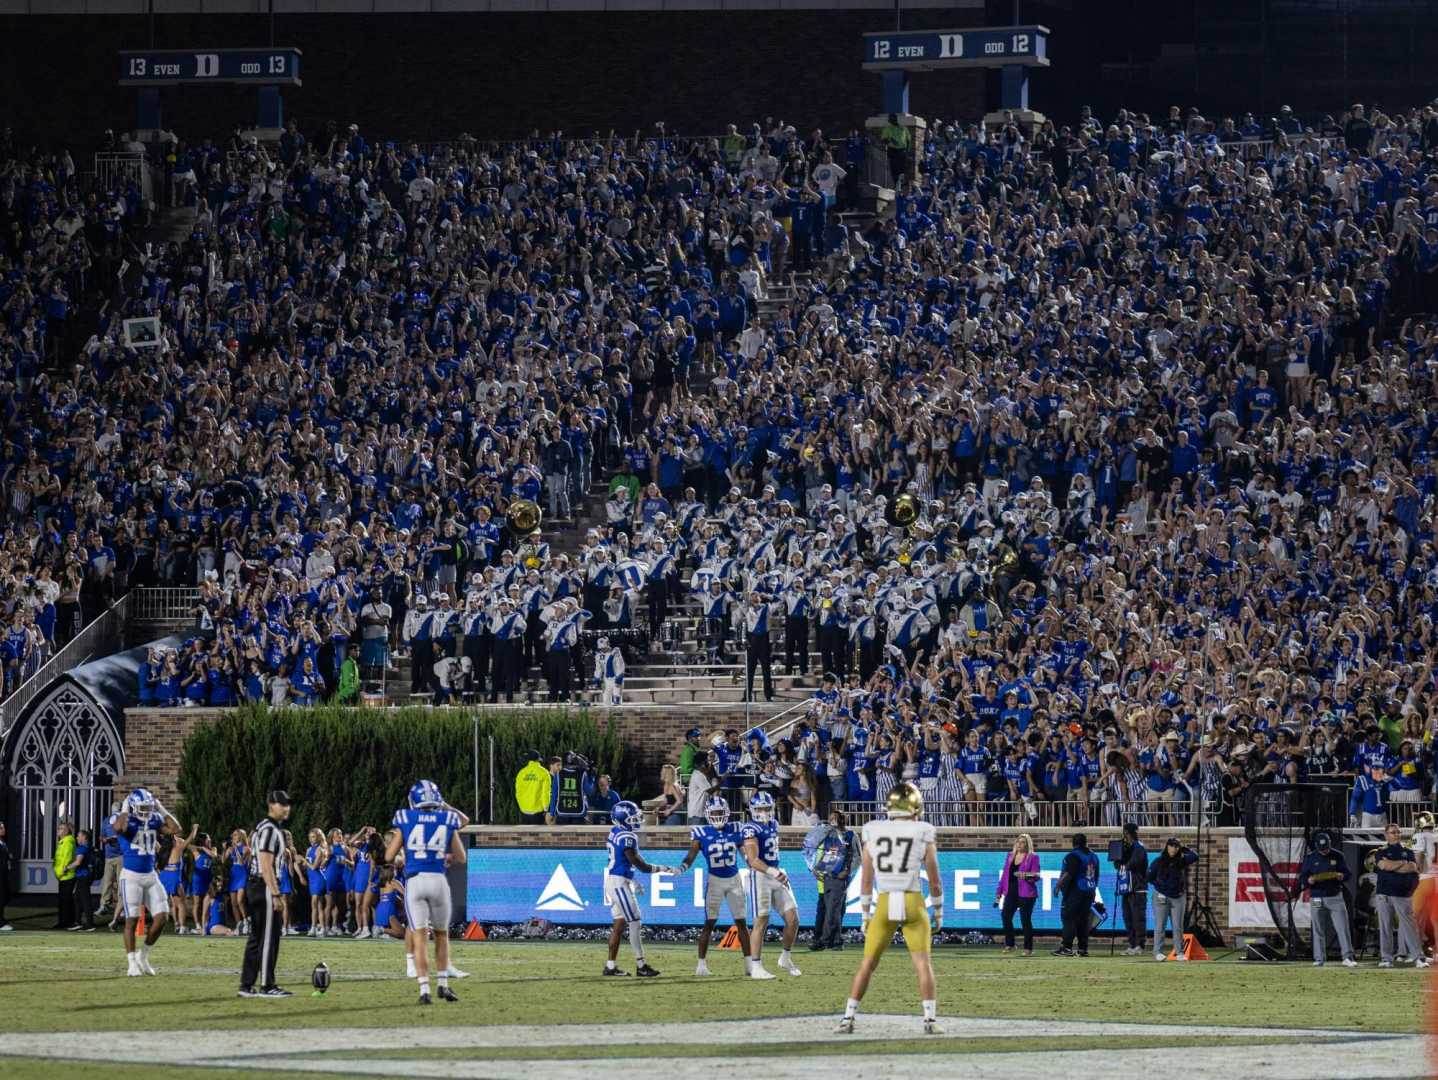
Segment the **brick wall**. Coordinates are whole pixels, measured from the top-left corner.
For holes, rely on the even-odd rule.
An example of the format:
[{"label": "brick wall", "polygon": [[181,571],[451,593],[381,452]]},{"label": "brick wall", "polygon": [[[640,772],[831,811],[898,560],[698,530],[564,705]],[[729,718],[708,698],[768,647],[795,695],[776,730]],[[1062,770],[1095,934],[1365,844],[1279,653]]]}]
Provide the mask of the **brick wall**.
[{"label": "brick wall", "polygon": [[[1199,873],[1193,894],[1210,905],[1219,928],[1229,937],[1235,932],[1228,924],[1228,847],[1230,839],[1242,838],[1242,829],[1206,829],[1198,840],[1200,853]],[[594,848],[603,845],[608,829],[600,827],[549,828],[475,827],[469,830],[477,847],[529,847]],[[1013,843],[1014,832],[1003,830],[944,828],[939,830],[940,850],[1007,851]],[[1052,828],[1027,829],[1038,850],[1067,850],[1072,830]],[[686,828],[645,827],[646,843],[656,847],[684,846],[689,836]],[[1091,848],[1103,858],[1109,841],[1119,839],[1119,829],[1086,829]],[[786,849],[801,847],[805,829],[784,827],[782,846]],[[1192,830],[1177,830],[1184,842],[1192,847],[1196,839]],[[1162,842],[1162,837],[1150,836],[1144,839],[1152,854]]]},{"label": "brick wall", "polygon": [[[479,137],[516,137],[535,129],[587,135],[614,129],[625,135],[663,119],[675,133],[720,133],[724,123],[783,117],[803,129],[845,130],[879,109],[879,77],[860,70],[862,32],[892,28],[891,12],[834,10],[795,12],[358,15],[281,15],[276,24],[277,41],[303,50],[303,87],[283,89],[286,112],[309,133],[328,119],[357,122],[370,137],[448,139],[465,130]],[[147,46],[147,20],[142,16],[0,16],[0,103],[20,142],[97,138],[105,126],[124,131],[134,124],[135,92],[117,88],[119,50]],[[257,111],[253,89],[192,86],[162,92],[163,123],[188,138],[224,134],[233,125],[252,126]],[[268,21],[252,17],[163,15],[156,20],[157,48],[267,45]],[[926,72],[915,80],[913,107],[927,116],[978,118],[983,112],[984,72]],[[981,23],[982,10],[905,11],[906,30]]]}]

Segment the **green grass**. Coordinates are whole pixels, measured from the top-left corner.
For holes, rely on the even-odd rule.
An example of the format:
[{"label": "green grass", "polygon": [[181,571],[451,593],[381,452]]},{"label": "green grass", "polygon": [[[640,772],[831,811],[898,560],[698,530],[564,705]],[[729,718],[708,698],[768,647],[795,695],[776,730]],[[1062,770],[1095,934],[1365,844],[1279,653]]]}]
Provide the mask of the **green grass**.
[{"label": "green grass", "polygon": [[[292,1028],[658,1022],[838,1014],[861,951],[795,953],[805,977],[757,983],[743,977],[739,953],[712,951],[710,979],[694,978],[692,945],[654,945],[649,958],[665,975],[650,981],[601,979],[603,945],[574,943],[457,943],[456,962],[474,976],[456,984],[459,1004],[420,1009],[398,943],[287,939],[281,944],[280,981],[298,994],[289,1002],[248,1001],[235,997],[242,940],[164,937],[151,953],[161,979],[127,980],[119,935],[28,932],[0,937],[0,1033],[133,1030],[139,1005],[147,1031],[170,1033],[280,1025]],[[1106,946],[1087,959],[1005,957],[992,948],[941,948],[935,955],[941,1013],[948,1016],[1038,1018],[1234,1025],[1259,1028],[1332,1028],[1356,1032],[1419,1031],[1429,980],[1409,970],[1245,964],[1234,959],[1184,965],[1108,956]],[[406,1050],[397,1036],[397,1053],[363,1051],[365,1057],[536,1059],[609,1056],[656,1057],[675,1051],[673,1045]],[[863,1005],[866,1012],[916,1013],[914,978],[905,951],[896,947],[886,958]],[[1043,1039],[981,1039],[855,1044],[857,1053],[939,1052],[956,1054],[1050,1048]],[[195,1070],[88,1064],[79,1067],[87,1077],[175,1080]],[[10,1078],[55,1076],[57,1063],[0,1056],[0,1075]],[[1155,1045],[1149,1037],[1097,1035],[1065,1040],[1064,1046],[1096,1049]],[[758,1054],[807,1054],[833,1049],[816,1027],[815,1041],[756,1048]],[[331,965],[334,986],[324,997],[309,996],[309,972],[320,959]],[[1282,1040],[1257,1032],[1238,1041],[1262,1045]],[[242,1079],[252,1074],[229,1068],[217,1076]],[[1164,1039],[1164,1046],[1190,1045],[1186,1039]],[[266,1071],[265,1080],[291,1075]],[[303,1053],[302,1037],[291,1049]]]},{"label": "green grass", "polygon": [[[575,943],[457,943],[457,963],[475,976],[456,984],[463,1000],[455,1007],[425,1011],[413,1007],[414,983],[403,978],[402,947],[390,942],[315,941],[296,937],[281,944],[280,981],[303,994],[284,1006],[283,1023],[294,1027],[391,1023],[398,1006],[413,1024],[472,1024],[648,1022],[817,1014],[840,1011],[861,952],[795,953],[805,977],[759,984],[743,978],[739,953],[711,951],[712,979],[694,978],[692,945],[654,946],[648,955],[665,976],[651,981],[601,979],[603,945]],[[1417,1031],[1420,1023],[1419,987],[1428,983],[1412,971],[1248,964],[1234,960],[1180,965],[1096,954],[1088,959],[1018,958],[984,948],[948,948],[935,953],[941,1008],[948,1015],[1223,1024],[1377,1031]],[[53,990],[64,990],[66,1008],[78,1025],[93,1030],[128,1029],[134,1016],[114,1006],[143,985],[147,1020],[158,1028],[191,1026],[200,1010],[211,1027],[242,1026],[262,1015],[276,1015],[275,1004],[235,998],[242,940],[162,937],[151,956],[163,977],[138,984],[126,979],[120,935],[26,934],[0,939],[0,1031],[45,1031],[57,1028]],[[902,948],[887,955],[865,1002],[866,1012],[914,1011],[913,973]],[[334,988],[323,998],[308,997],[310,969],[321,959],[331,966]]]}]

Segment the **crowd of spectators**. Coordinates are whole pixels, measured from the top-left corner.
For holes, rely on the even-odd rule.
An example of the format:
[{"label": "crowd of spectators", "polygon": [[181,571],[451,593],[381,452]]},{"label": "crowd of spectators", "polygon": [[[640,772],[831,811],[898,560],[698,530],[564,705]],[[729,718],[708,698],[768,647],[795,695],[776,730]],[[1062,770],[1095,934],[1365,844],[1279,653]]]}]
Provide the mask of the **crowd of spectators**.
[{"label": "crowd of spectators", "polygon": [[[1179,773],[1216,792],[1237,758],[1278,779],[1302,777],[1374,724],[1399,776],[1429,788],[1437,570],[1433,534],[1438,216],[1434,108],[1367,115],[1359,108],[1308,128],[1286,110],[1269,129],[1175,111],[995,130],[934,120],[896,185],[894,212],[855,226],[837,214],[861,192],[865,143],[772,121],[714,139],[538,137],[506,144],[370,142],[354,125],[303,135],[292,123],[274,148],[245,141],[169,146],[177,192],[195,208],[189,236],[149,250],[123,246],[130,199],[81,197],[67,160],[6,146],[0,189],[3,390],[9,401],[4,470],[7,686],[20,676],[31,639],[61,637],[84,618],[83,601],[138,584],[204,585],[202,628],[215,634],[177,674],[209,702],[244,693],[246,676],[281,681],[298,701],[331,695],[360,641],[470,657],[479,687],[494,676],[507,612],[527,627],[556,602],[594,628],[647,619],[657,630],[687,588],[698,593],[715,662],[741,651],[769,679],[771,633],[791,667],[834,675],[811,720],[850,765],[874,756],[920,770],[935,742],[1029,763],[1001,785],[1023,800],[1121,783],[1170,798]],[[610,468],[620,472],[606,516],[571,561],[538,545],[516,560],[501,525],[511,499],[536,499],[560,521]],[[94,333],[44,362],[71,295],[105,294]],[[159,316],[159,350],[126,347],[122,319]],[[474,608],[484,619],[409,620],[423,598],[428,609]],[[552,647],[547,618],[528,656]],[[892,524],[911,498],[915,523]],[[866,769],[841,769],[862,790]]]}]

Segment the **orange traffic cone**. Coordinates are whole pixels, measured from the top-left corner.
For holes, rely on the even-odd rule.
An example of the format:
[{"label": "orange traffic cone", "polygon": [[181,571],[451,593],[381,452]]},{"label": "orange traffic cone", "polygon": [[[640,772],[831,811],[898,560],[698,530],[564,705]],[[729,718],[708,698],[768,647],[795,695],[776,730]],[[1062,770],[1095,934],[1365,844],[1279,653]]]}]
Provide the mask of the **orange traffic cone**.
[{"label": "orange traffic cone", "polygon": [[726,950],[739,951],[741,947],[737,928],[731,926],[726,932],[722,938],[717,948],[721,950]]},{"label": "orange traffic cone", "polygon": [[462,936],[463,940],[470,941],[487,941],[487,935],[482,926],[477,920],[472,920],[466,928]]},{"label": "orange traffic cone", "polygon": [[[1186,932],[1183,936],[1183,955],[1186,961],[1207,961],[1212,959],[1193,934]],[[1176,950],[1167,956],[1166,960],[1176,960],[1178,955]]]}]

